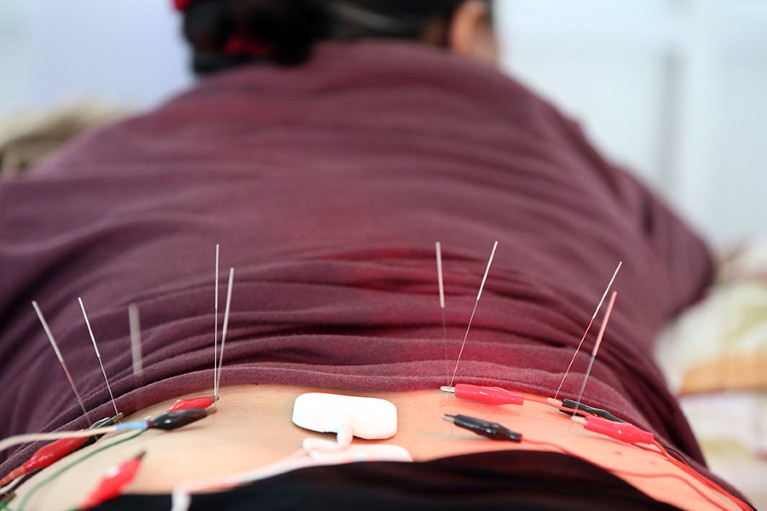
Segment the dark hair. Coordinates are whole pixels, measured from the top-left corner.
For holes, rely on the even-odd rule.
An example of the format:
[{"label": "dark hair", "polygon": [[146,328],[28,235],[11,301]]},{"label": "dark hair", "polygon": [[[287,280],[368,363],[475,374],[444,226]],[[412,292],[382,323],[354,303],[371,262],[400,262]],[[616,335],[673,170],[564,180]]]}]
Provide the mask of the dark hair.
[{"label": "dark hair", "polygon": [[314,42],[325,39],[350,39],[366,37],[381,37],[405,39],[417,39],[422,35],[428,23],[438,20],[448,21],[463,0],[193,0],[184,10],[183,32],[193,49],[193,68],[195,73],[203,75],[254,61],[264,61],[284,65],[297,65],[309,60]]}]

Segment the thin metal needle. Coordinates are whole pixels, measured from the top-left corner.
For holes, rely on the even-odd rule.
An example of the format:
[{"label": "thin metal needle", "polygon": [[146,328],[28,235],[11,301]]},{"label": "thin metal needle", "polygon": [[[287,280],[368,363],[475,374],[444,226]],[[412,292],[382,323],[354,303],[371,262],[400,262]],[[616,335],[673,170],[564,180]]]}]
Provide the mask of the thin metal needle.
[{"label": "thin metal needle", "polygon": [[442,266],[441,245],[440,241],[435,243],[436,254],[437,274],[438,278],[439,298],[441,314],[443,348],[444,352],[445,366],[448,383],[450,378],[449,363],[447,345],[445,344],[446,338],[446,328],[445,305],[444,288]]},{"label": "thin metal needle", "polygon": [[441,314],[443,339],[446,339],[446,329],[445,306],[444,286],[443,279],[441,247],[440,242],[436,242],[435,246],[436,248],[436,259],[438,279],[439,295]]},{"label": "thin metal needle", "polygon": [[586,329],[566,370],[553,399],[557,399],[559,393],[563,385],[582,346],[605,299],[614,282],[615,279],[622,266],[622,261],[620,261],[611,278],[590,320]]},{"label": "thin metal needle", "polygon": [[132,364],[132,369],[134,377],[134,383],[137,390],[136,397],[138,409],[142,409],[144,404],[140,389],[143,389],[144,384],[143,377],[143,357],[141,339],[141,332],[139,310],[137,304],[130,304],[128,309]]},{"label": "thin metal needle", "polygon": [[617,296],[617,292],[613,291],[605,313],[595,345],[592,351],[592,355],[581,387],[572,417],[575,418],[580,405],[580,403],[596,357],[604,335]]},{"label": "thin metal needle", "polygon": [[128,309],[129,317],[132,363],[133,373],[135,377],[140,377],[143,371],[141,336],[139,310],[135,304],[131,304]]},{"label": "thin metal needle", "polygon": [[115,400],[103,365],[102,359],[97,346],[94,335],[92,331],[82,299],[78,296],[78,300],[82,310],[84,317],[94,348],[97,357],[101,368],[112,403],[115,410],[115,415],[119,415]]},{"label": "thin metal needle", "polygon": [[467,328],[453,373],[448,385],[450,387],[452,387],[460,360],[462,355],[477,308],[493,259],[498,245],[498,241],[495,241],[479,290]]},{"label": "thin metal needle", "polygon": [[63,369],[73,391],[86,419],[90,426],[92,423],[85,408],[84,403],[78,391],[74,381],[56,342],[36,300],[31,302],[50,342],[54,350],[55,354]]},{"label": "thin metal needle", "polygon": [[219,244],[216,244],[215,253],[215,282],[214,287],[215,291],[214,298],[214,310],[215,314],[214,333],[214,382],[213,386],[214,390],[214,396],[217,396],[218,381],[217,368],[218,355],[217,354],[218,324],[218,313],[219,291]]},{"label": "thin metal needle", "polygon": [[232,292],[234,272],[234,268],[230,268],[226,302],[225,307],[224,318],[222,332],[222,338],[219,364],[218,369],[217,386],[214,390],[214,398],[218,400],[218,389],[220,385],[221,374],[222,368],[225,343],[228,326]]}]

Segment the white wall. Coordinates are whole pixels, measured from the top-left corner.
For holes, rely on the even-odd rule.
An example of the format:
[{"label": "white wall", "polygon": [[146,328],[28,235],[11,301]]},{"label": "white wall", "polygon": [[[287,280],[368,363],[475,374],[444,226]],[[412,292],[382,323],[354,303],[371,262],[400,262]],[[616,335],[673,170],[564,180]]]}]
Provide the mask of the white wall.
[{"label": "white wall", "polygon": [[170,0],[131,0],[127,2],[108,0],[0,0],[0,61],[3,65],[3,78],[0,82],[0,116],[33,109],[37,110],[84,98],[93,98],[140,107],[150,106],[190,82],[185,53],[179,37],[178,18],[172,10]]},{"label": "white wall", "polygon": [[581,120],[598,145],[617,161],[627,164],[673,202],[688,217],[715,241],[730,242],[750,233],[767,231],[762,190],[767,189],[767,155],[762,128],[767,106],[767,0],[644,0],[631,2],[610,0],[498,0],[499,22],[502,27],[506,67]]},{"label": "white wall", "polygon": [[21,2],[13,2],[13,0],[0,0],[0,74],[0,115],[4,115],[13,109],[15,104],[21,104],[20,98],[23,94],[23,84],[25,80],[25,76],[28,72],[29,52],[26,44],[29,21],[29,10],[27,5]]},{"label": "white wall", "polygon": [[[627,164],[668,197],[715,240],[731,240],[749,233],[767,231],[761,190],[767,189],[767,153],[762,133],[767,105],[767,0],[496,0],[506,54],[505,66],[582,121],[602,149],[617,161]],[[0,116],[50,107],[70,100],[91,97],[146,108],[191,82],[178,32],[178,18],[170,9],[171,0],[0,0]]]}]

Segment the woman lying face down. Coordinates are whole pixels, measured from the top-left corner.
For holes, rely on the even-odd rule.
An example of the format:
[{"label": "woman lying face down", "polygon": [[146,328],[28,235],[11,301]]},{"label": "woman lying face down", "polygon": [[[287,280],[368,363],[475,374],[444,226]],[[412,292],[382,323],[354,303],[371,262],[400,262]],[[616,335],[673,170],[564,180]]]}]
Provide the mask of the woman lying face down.
[{"label": "woman lying face down", "polygon": [[[711,279],[711,257],[701,240],[642,185],[604,160],[572,122],[524,86],[498,72],[492,64],[496,51],[486,3],[478,1],[194,1],[178,2],[200,83],[153,111],[89,134],[19,180],[0,183],[0,264],[4,284],[0,295],[3,404],[9,412],[0,434],[79,429],[118,410],[130,422],[161,416],[179,399],[218,397],[193,403],[209,416],[172,431],[111,434],[53,464],[16,488],[9,509],[69,509],[83,504],[112,466],[128,463],[95,509],[170,509],[172,492],[178,509],[225,509],[329,507],[440,509],[587,509],[749,509],[729,488],[706,470],[696,441],[651,356],[654,334],[667,320],[698,297]],[[611,288],[619,294],[585,387],[584,380],[605,311],[594,311],[620,261],[622,266]],[[29,301],[36,300],[83,399],[84,416]],[[140,313],[141,372],[133,372],[128,312],[132,303]],[[2,476],[23,465],[42,443],[3,452]],[[293,415],[302,395],[318,393],[379,399],[373,402],[335,397]],[[510,405],[465,399],[465,392],[504,395]],[[434,242],[440,241],[444,310],[441,306]],[[583,388],[577,423],[562,400],[578,400]],[[76,298],[88,307],[89,331]],[[226,271],[235,268],[229,300]],[[220,268],[213,263],[215,246],[220,245]],[[103,371],[92,349],[97,340]]]}]

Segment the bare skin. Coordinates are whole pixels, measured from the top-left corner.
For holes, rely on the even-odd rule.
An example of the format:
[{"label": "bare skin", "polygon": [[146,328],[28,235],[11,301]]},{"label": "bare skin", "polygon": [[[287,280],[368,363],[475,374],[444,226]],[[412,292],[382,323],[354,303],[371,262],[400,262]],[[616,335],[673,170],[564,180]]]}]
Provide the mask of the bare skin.
[{"label": "bare skin", "polygon": [[[403,446],[418,461],[471,453],[513,449],[566,451],[600,465],[657,499],[688,509],[717,509],[691,488],[690,483],[726,509],[737,509],[734,503],[692,479],[655,452],[651,452],[585,431],[579,424],[572,425],[566,416],[545,404],[529,400],[522,406],[493,406],[457,399],[452,395],[435,390],[400,393],[367,393],[332,391],[301,387],[269,385],[240,385],[222,389],[216,414],[197,423],[172,432],[150,431],[137,438],[100,453],[61,475],[30,499],[25,509],[70,509],[76,506],[98,482],[109,468],[146,451],[137,479],[125,490],[130,493],[170,493],[177,484],[187,481],[250,471],[283,459],[300,448],[304,439],[310,437],[333,439],[333,435],[324,435],[301,429],[291,423],[293,401],[304,392],[330,392],[383,398],[393,402],[398,408],[398,433],[394,438],[376,442]],[[501,423],[523,435],[522,443],[492,441],[458,428],[442,419],[444,413],[469,415]],[[95,445],[74,454],[43,471],[19,490],[16,507],[29,489],[47,475],[96,448],[116,440],[106,436]],[[168,401],[146,408],[125,420],[137,420],[163,412],[173,401]],[[647,477],[652,474],[663,474],[665,477]],[[188,397],[210,395],[203,392]],[[544,442],[555,445],[542,445],[532,442]],[[355,439],[354,444],[369,442]]]}]

